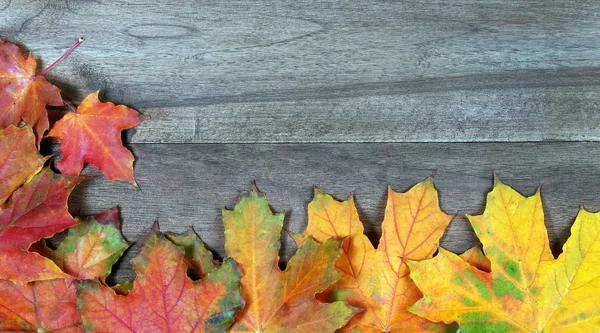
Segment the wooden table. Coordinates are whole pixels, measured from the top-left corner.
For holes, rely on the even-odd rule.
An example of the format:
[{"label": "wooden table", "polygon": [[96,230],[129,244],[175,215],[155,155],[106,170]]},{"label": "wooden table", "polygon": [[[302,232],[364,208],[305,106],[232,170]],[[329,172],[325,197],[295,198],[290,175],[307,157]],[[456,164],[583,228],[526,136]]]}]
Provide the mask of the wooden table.
[{"label": "wooden table", "polygon": [[[457,214],[441,244],[459,253],[477,242],[464,214],[482,212],[494,170],[502,181],[530,196],[541,185],[552,249],[559,251],[580,204],[593,211],[600,209],[600,4],[597,0],[375,1],[159,1],[155,0],[109,1],[0,0],[0,38],[23,44],[49,65],[81,35],[88,40],[47,76],[64,91],[64,96],[77,103],[89,92],[100,89],[106,100],[129,105],[153,118],[124,136],[137,158],[136,177],[142,192],[125,183],[111,183],[98,176],[76,189],[69,209],[91,215],[117,204],[121,207],[124,235],[137,243],[118,267],[113,282],[134,276],[127,262],[136,252],[155,218],[163,230],[183,232],[191,224],[209,246],[223,256],[222,207],[233,207],[238,192],[255,180],[277,211],[287,211],[287,228],[298,232],[306,225],[306,204],[311,200],[313,184],[343,200],[353,192],[368,231],[376,241],[384,208],[387,183],[395,190],[404,190],[434,173],[444,211]],[[284,237],[282,256],[288,259],[295,249],[288,236]],[[86,173],[99,174],[90,167]]]}]

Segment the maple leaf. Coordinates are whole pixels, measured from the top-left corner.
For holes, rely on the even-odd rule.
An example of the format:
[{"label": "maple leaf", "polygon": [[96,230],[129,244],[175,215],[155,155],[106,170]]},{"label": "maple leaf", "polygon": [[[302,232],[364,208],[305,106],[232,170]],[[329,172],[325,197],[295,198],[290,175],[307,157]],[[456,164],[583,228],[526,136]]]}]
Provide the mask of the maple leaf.
[{"label": "maple leaf", "polygon": [[37,62],[30,53],[26,59],[17,45],[0,41],[0,129],[13,125],[18,125],[22,120],[29,125],[34,128],[38,144],[49,125],[46,105],[60,106],[64,104],[59,89],[45,80],[41,75],[36,75]]},{"label": "maple leaf", "polygon": [[301,235],[294,235],[301,242],[310,235],[320,242],[332,238],[343,239],[342,253],[335,266],[342,277],[337,283],[324,293],[321,297],[328,300],[344,300],[353,306],[363,308],[363,312],[356,314],[341,331],[346,332],[431,332],[456,331],[456,329],[428,321],[408,312],[407,308],[420,298],[421,294],[409,277],[406,260],[418,260],[430,258],[437,249],[439,239],[452,218],[440,210],[437,192],[434,187],[432,179],[428,178],[405,193],[398,193],[389,188],[384,220],[382,224],[382,234],[379,247],[375,249],[368,238],[364,234],[364,229],[352,197],[348,200],[340,202],[316,188],[312,202],[308,206],[308,227]]},{"label": "maple leaf", "polygon": [[491,272],[481,271],[450,252],[443,249],[432,259],[420,262],[410,262],[411,276],[425,296],[412,307],[411,311],[427,318],[447,322],[458,322],[463,333],[478,332],[600,332],[600,269],[600,214],[587,212],[582,207],[571,229],[571,236],[564,245],[562,254],[555,260],[550,250],[539,189],[533,196],[525,197],[496,179],[492,192],[488,193],[486,209],[480,216],[468,216],[475,231],[482,243],[484,252],[491,263]]},{"label": "maple leaf", "polygon": [[241,285],[246,307],[239,313],[231,332],[332,332],[346,324],[356,310],[342,302],[328,304],[322,303],[315,298],[315,294],[325,289],[339,279],[339,275],[335,272],[334,264],[340,253],[340,243],[334,240],[327,241],[322,244],[316,243],[312,238],[308,238],[288,263],[286,270],[282,272],[278,266],[279,237],[283,224],[284,214],[272,214],[266,199],[255,187],[244,193],[234,210],[223,210],[226,241],[225,245],[226,251],[239,265],[242,272]]},{"label": "maple leaf", "polygon": [[166,233],[164,236],[174,244],[184,248],[184,260],[189,269],[193,270],[197,278],[203,278],[210,273],[219,267],[216,261],[214,260],[212,252],[207,249],[204,244],[191,227],[184,234]]},{"label": "maple leaf", "polygon": [[122,105],[115,105],[109,102],[101,102],[98,97],[98,91],[87,96],[75,111],[67,114],[56,123],[47,135],[60,139],[60,150],[63,157],[55,164],[62,173],[70,175],[79,175],[85,163],[90,163],[99,168],[108,180],[122,180],[135,184],[133,169],[134,157],[130,151],[123,146],[121,139],[121,131],[141,124],[140,117],[137,111]]},{"label": "maple leaf", "polygon": [[85,178],[60,175],[55,174],[48,168],[44,168],[40,173],[33,177],[30,181],[14,192],[10,200],[1,206],[0,223],[0,279],[7,279],[17,283],[24,283],[34,280],[42,280],[67,277],[52,261],[36,253],[27,251],[33,242],[52,236],[56,233],[78,223],[67,211],[67,200],[70,193],[75,186]]},{"label": "maple leaf", "polygon": [[78,279],[92,279],[97,278],[104,282],[106,277],[110,274],[112,266],[122,255],[129,245],[123,238],[121,234],[117,206],[95,216],[91,217],[68,230],[68,234],[55,251],[44,245],[37,252],[50,259],[64,272]]},{"label": "maple leaf", "polygon": [[46,159],[38,153],[34,134],[29,127],[19,128],[10,124],[6,129],[0,131],[0,204],[4,203],[6,200],[15,190],[41,170]]},{"label": "maple leaf", "polygon": [[129,280],[122,283],[117,284],[110,287],[119,295],[121,295],[126,296],[132,289],[134,284],[134,280]]},{"label": "maple leaf", "polygon": [[140,254],[131,261],[136,275],[133,286],[125,286],[126,296],[117,294],[114,290],[96,281],[79,281],[78,286],[78,306],[83,318],[85,332],[106,332],[107,326],[114,332],[225,332],[232,322],[235,314],[244,304],[239,291],[239,274],[236,264],[230,260],[225,260],[223,264],[209,273],[202,280],[192,281],[187,275],[183,249],[173,244],[158,231],[153,231],[144,244]]},{"label": "maple leaf", "polygon": [[0,331],[5,332],[15,331],[20,332],[49,332],[72,333],[81,332],[81,317],[76,307],[77,297],[73,279],[54,279],[56,280],[36,281],[23,285],[15,284],[6,280],[0,280]]},{"label": "maple leaf", "polygon": [[6,280],[0,280],[0,330],[7,330],[41,332],[81,332],[82,320],[77,307],[77,297],[74,282],[75,278],[82,279],[89,279],[98,278],[104,281],[105,277],[109,274],[114,263],[128,246],[121,236],[117,208],[113,207],[70,228],[68,234],[56,250],[52,250],[45,246],[43,242],[34,244],[30,250],[39,245],[35,250],[51,259],[65,272],[74,278],[39,281],[34,281],[24,285],[15,284]]},{"label": "maple leaf", "polygon": [[466,251],[462,254],[460,256],[464,261],[477,268],[480,270],[487,272],[491,272],[491,263],[489,259],[485,255],[482,250],[481,246],[477,245]]}]

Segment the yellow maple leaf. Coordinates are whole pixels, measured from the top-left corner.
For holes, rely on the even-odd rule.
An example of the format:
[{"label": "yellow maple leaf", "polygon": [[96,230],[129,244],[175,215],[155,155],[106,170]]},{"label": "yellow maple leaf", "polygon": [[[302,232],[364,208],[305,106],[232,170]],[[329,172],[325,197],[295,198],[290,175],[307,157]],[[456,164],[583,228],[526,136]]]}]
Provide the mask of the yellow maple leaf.
[{"label": "yellow maple leaf", "polygon": [[491,271],[491,263],[488,258],[484,254],[480,245],[476,245],[459,256],[462,257],[461,258],[472,266],[473,266],[483,271],[487,272]]},{"label": "yellow maple leaf", "polygon": [[420,298],[421,294],[409,277],[406,260],[420,260],[430,258],[436,252],[440,238],[452,217],[441,211],[438,200],[438,196],[431,177],[404,193],[400,193],[388,188],[388,198],[379,246],[376,250],[363,232],[364,228],[359,218],[353,199],[340,202],[316,188],[313,201],[308,205],[308,225],[306,230],[295,238],[299,244],[307,237],[311,236],[319,242],[323,242],[330,238],[344,239],[342,245],[343,251],[336,263],[336,269],[341,276],[340,280],[323,294],[322,298],[331,301],[345,300],[351,305],[365,309],[354,316],[340,332],[443,332],[452,328],[426,320],[408,312],[407,308]]},{"label": "yellow maple leaf", "polygon": [[496,180],[493,190],[488,194],[485,212],[478,216],[469,216],[472,225],[483,245],[483,250],[491,264],[491,272],[484,272],[467,263],[461,258],[443,249],[432,259],[419,262],[409,262],[411,276],[425,296],[410,309],[414,313],[431,320],[447,322],[458,322],[462,333],[481,332],[503,333],[508,332],[522,333],[537,332],[600,332],[600,225],[600,214],[588,212],[581,209],[571,229],[572,235],[564,245],[562,254],[556,260],[552,255],[544,222],[544,217],[539,190],[532,196],[526,198],[508,186]]}]

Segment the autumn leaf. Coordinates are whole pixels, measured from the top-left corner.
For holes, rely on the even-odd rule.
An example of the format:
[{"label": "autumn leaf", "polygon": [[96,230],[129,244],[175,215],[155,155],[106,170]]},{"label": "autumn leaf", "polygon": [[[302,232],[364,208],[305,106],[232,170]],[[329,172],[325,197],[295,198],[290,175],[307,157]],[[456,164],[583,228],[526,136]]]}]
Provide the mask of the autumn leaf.
[{"label": "autumn leaf", "polygon": [[240,266],[242,273],[241,286],[246,306],[236,318],[236,322],[232,328],[231,332],[333,332],[344,325],[354,313],[354,309],[341,302],[326,304],[316,300],[315,295],[337,281],[339,277],[334,268],[334,264],[340,253],[339,241],[331,240],[318,245],[312,238],[308,238],[289,262],[285,271],[281,271],[278,266],[279,237],[283,224],[284,214],[272,214],[266,199],[255,187],[243,194],[234,210],[223,210],[226,241],[226,251]]},{"label": "autumn leaf", "polygon": [[124,147],[121,140],[121,131],[136,126],[140,124],[140,116],[137,111],[122,105],[115,105],[109,102],[101,102],[98,97],[98,90],[85,98],[75,112],[68,113],[54,125],[48,135],[60,139],[60,150],[63,158],[55,164],[62,173],[70,175],[79,175],[85,163],[90,163],[99,168],[104,175],[110,180],[122,180],[135,184],[133,169],[134,155]]},{"label": "autumn leaf", "polygon": [[6,129],[0,131],[0,204],[4,203],[11,194],[24,183],[40,171],[43,166],[45,159],[38,153],[34,134],[30,127],[19,128],[10,124]]},{"label": "autumn leaf", "polygon": [[187,232],[182,234],[170,233],[166,233],[164,236],[174,244],[183,248],[184,250],[184,260],[189,269],[193,270],[197,278],[203,278],[210,273],[219,267],[217,263],[213,258],[212,252],[207,249],[204,244],[191,227],[190,227]]},{"label": "autumn leaf", "polygon": [[4,249],[8,248],[27,249],[33,242],[42,238],[50,237],[56,233],[78,223],[67,211],[67,199],[70,192],[79,182],[86,178],[60,175],[52,172],[49,168],[45,168],[21,188],[15,192],[10,201],[2,206],[2,214],[0,214],[0,248]]},{"label": "autumn leaf", "polygon": [[22,120],[34,129],[38,144],[49,126],[46,105],[60,106],[64,104],[59,89],[45,80],[42,76],[36,74],[37,63],[31,52],[26,59],[17,45],[0,41],[0,129],[13,125],[18,125]]},{"label": "autumn leaf", "polygon": [[556,260],[552,255],[544,222],[544,215],[539,191],[532,196],[526,197],[496,180],[493,189],[488,195],[486,209],[482,215],[468,217],[483,246],[483,250],[491,264],[491,272],[482,271],[466,262],[461,258],[442,248],[434,259],[410,263],[411,276],[425,296],[411,308],[413,312],[435,321],[458,322],[463,333],[478,332],[567,332],[600,332],[600,269],[600,213],[591,213],[581,209],[571,229],[571,236],[564,245],[562,254]]},{"label": "autumn leaf", "polygon": [[35,281],[23,286],[6,280],[0,280],[0,332],[49,332],[72,333],[81,332],[81,317],[76,307],[77,298],[73,279],[54,279],[56,280]]},{"label": "autumn leaf", "polygon": [[55,251],[43,245],[37,252],[50,259],[64,272],[78,279],[92,279],[97,278],[104,282],[106,277],[110,274],[112,266],[122,255],[129,245],[123,238],[121,234],[117,207],[114,207],[94,217],[91,217],[68,230],[68,234]]},{"label": "autumn leaf", "polygon": [[0,280],[0,330],[28,331],[37,332],[82,332],[82,320],[77,305],[76,289],[74,283],[75,278],[86,279],[98,278],[102,280],[109,274],[114,263],[128,246],[121,236],[119,229],[118,211],[116,207],[88,219],[70,228],[68,234],[56,250],[52,250],[45,246],[35,250],[54,261],[60,269],[74,278],[39,281],[34,281],[24,285],[15,284],[6,280]]},{"label": "autumn leaf", "polygon": [[[233,320],[235,313],[244,305],[239,292],[239,275],[235,262],[228,260],[198,281],[193,281],[186,274],[187,265],[184,260],[184,250],[172,243],[158,231],[153,231],[145,242],[139,255],[131,261],[136,277],[131,289],[126,296],[117,294],[114,290],[96,281],[79,281],[78,286],[78,307],[82,315],[85,332],[106,332],[108,326],[112,332],[226,332]],[[126,286],[126,292],[130,289]]]},{"label": "autumn leaf", "polygon": [[409,277],[406,260],[419,260],[430,258],[437,249],[439,239],[452,217],[440,211],[437,192],[434,187],[432,179],[428,178],[405,193],[398,193],[389,188],[385,216],[382,225],[382,236],[377,250],[363,233],[364,229],[357,212],[353,198],[340,202],[316,188],[314,198],[308,206],[308,225],[303,234],[295,236],[300,242],[310,235],[320,242],[332,238],[343,239],[343,251],[335,266],[342,277],[336,284],[320,296],[330,301],[345,300],[351,305],[365,310],[352,318],[341,332],[446,332],[456,328],[448,327],[425,320],[407,311],[407,307],[411,305],[420,298],[421,294]]},{"label": "autumn leaf", "polygon": [[464,261],[477,268],[480,270],[487,272],[491,272],[491,263],[489,259],[485,255],[480,245],[477,245],[466,251],[462,254],[460,256]]},{"label": "autumn leaf", "polygon": [[133,288],[134,282],[133,280],[129,280],[115,285],[110,287],[119,295],[121,295],[126,296]]},{"label": "autumn leaf", "polygon": [[50,260],[36,253],[27,251],[31,244],[43,238],[48,238],[61,231],[78,223],[67,211],[67,200],[70,193],[75,186],[85,178],[60,175],[53,173],[49,168],[45,168],[14,193],[9,201],[1,206],[0,223],[0,279],[7,279],[17,283],[24,283],[34,280],[43,280],[67,277],[64,273]]}]

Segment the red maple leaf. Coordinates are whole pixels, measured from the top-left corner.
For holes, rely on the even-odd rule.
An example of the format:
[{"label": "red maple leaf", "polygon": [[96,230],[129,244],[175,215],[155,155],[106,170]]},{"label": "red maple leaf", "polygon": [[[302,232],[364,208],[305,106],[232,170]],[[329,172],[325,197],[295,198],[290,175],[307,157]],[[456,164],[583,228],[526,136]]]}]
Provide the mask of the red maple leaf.
[{"label": "red maple leaf", "polygon": [[[185,272],[189,267],[185,262],[196,257],[191,252],[186,260],[184,249],[174,244],[158,231],[153,231],[143,246],[141,253],[131,262],[137,276],[126,296],[117,294],[114,290],[96,281],[81,281],[77,283],[78,295],[78,307],[82,314],[85,332],[107,332],[107,327],[112,332],[226,332],[233,320],[235,314],[244,304],[239,291],[239,274],[236,264],[231,260],[227,260],[219,267],[215,268],[202,279],[197,281],[192,281]],[[204,256],[203,252],[195,255]],[[209,259],[204,257],[203,262]]]},{"label": "red maple leaf", "polygon": [[76,290],[73,279],[57,279],[44,281],[35,281],[26,285],[15,284],[6,280],[0,280],[0,331],[5,332],[9,331],[24,332],[49,332],[72,333],[81,332],[81,316],[76,308],[77,302]]},{"label": "red maple leaf", "polygon": [[111,271],[112,265],[116,262],[128,245],[122,237],[119,227],[118,209],[114,207],[93,217],[89,217],[75,226],[69,228],[69,233],[56,250],[49,249],[42,240],[31,246],[30,250],[34,250],[54,261],[65,273],[69,274],[72,278],[35,281],[25,284],[18,284],[5,280],[0,280],[0,331],[35,332],[52,332],[71,333],[82,332],[82,320],[77,305],[77,297],[74,279],[99,279],[103,281]]},{"label": "red maple leaf", "polygon": [[24,283],[34,280],[43,280],[67,277],[64,273],[50,260],[28,250],[32,243],[43,238],[48,238],[61,231],[78,223],[67,211],[67,201],[69,194],[76,185],[85,178],[68,176],[56,174],[46,167],[30,181],[15,192],[7,203],[1,206],[0,223],[0,279],[7,279],[17,283]]},{"label": "red maple leaf", "polygon": [[64,104],[59,89],[46,81],[42,75],[36,74],[37,63],[31,52],[26,59],[18,46],[7,42],[0,42],[0,130],[11,125],[18,125],[22,120],[29,125],[34,128],[38,144],[49,125],[46,105],[60,106]]},{"label": "red maple leaf", "polygon": [[135,184],[133,172],[133,166],[134,156],[122,145],[121,136],[122,130],[134,127],[140,124],[140,116],[137,111],[122,105],[117,105],[107,102],[101,102],[98,97],[98,92],[94,92],[86,97],[75,111],[66,115],[55,124],[48,135],[60,139],[60,150],[63,156],[56,164],[58,168],[62,173],[70,175],[79,175],[85,163],[90,163],[98,167],[109,180],[122,180]]}]

